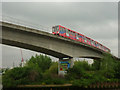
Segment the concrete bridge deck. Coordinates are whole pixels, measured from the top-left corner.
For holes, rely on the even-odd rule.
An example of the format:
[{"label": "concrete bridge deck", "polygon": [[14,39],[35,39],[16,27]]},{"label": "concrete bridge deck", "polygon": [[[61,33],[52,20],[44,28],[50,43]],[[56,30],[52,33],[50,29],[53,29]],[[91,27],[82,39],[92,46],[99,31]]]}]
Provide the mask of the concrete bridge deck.
[{"label": "concrete bridge deck", "polygon": [[5,22],[0,22],[0,27],[2,27],[2,44],[4,44],[19,47],[32,50],[35,51],[44,53],[58,58],[73,57],[96,58],[102,58],[104,51],[101,50],[79,42],[73,40],[58,36],[54,35],[53,34],[41,31],[27,27],[22,26],[9,23]]}]

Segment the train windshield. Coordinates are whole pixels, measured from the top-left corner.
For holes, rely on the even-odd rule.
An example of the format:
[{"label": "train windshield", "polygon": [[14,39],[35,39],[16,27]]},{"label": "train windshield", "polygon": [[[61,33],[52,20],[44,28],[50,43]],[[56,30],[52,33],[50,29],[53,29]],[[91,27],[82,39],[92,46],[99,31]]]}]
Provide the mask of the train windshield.
[{"label": "train windshield", "polygon": [[52,28],[52,32],[56,32],[59,31],[59,26],[56,26]]}]

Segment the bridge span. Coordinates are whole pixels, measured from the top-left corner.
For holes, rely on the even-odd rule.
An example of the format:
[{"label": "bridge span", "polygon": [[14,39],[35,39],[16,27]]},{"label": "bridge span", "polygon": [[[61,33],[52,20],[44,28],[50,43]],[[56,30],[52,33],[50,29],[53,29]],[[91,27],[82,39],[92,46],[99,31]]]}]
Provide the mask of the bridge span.
[{"label": "bridge span", "polygon": [[62,37],[54,35],[53,34],[41,31],[27,27],[14,24],[5,22],[0,22],[0,27],[2,27],[2,44],[4,44],[14,46],[31,50],[43,53],[59,58],[59,59],[68,57],[72,58],[72,57],[89,58],[102,58],[103,51],[85,44],[69,39]]}]

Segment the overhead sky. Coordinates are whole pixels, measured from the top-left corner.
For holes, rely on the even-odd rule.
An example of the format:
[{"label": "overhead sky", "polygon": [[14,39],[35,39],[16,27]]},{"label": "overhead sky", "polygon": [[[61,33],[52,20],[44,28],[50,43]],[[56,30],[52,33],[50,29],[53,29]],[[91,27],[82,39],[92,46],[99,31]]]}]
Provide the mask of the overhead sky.
[{"label": "overhead sky", "polygon": [[[8,20],[12,22],[19,23],[30,26],[39,28],[39,29],[50,33],[52,32],[51,27],[55,25],[61,25],[83,34],[99,42],[107,47],[111,49],[111,53],[116,56],[118,56],[118,3],[116,2],[25,2],[5,2],[3,3],[2,4],[2,8],[3,20]],[[7,45],[2,45],[3,52],[2,50],[3,56],[2,54],[3,67],[9,67],[13,65],[13,63],[17,66],[19,62],[20,64],[21,56],[20,49],[15,47],[5,46]],[[23,56],[25,60],[31,57],[31,55],[40,54],[38,53],[33,51],[27,50],[23,49],[25,50],[22,50],[23,54]]]}]

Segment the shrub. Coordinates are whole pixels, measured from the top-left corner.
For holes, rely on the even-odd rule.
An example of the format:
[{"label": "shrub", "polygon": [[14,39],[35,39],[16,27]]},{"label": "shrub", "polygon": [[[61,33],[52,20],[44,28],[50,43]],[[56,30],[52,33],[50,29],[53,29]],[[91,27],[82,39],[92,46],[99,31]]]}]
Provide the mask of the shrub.
[{"label": "shrub", "polygon": [[19,84],[24,84],[28,83],[29,78],[28,80],[28,75],[29,71],[28,73],[29,69],[30,68],[26,68],[18,67],[7,71],[3,76],[3,78],[2,82],[4,87],[11,87],[15,86]]}]

